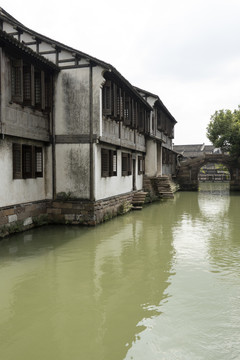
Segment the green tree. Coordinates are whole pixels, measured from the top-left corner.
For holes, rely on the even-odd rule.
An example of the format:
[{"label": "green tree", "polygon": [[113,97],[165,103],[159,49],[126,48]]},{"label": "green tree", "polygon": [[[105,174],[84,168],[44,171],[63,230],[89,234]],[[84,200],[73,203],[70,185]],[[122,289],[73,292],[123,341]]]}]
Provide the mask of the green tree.
[{"label": "green tree", "polygon": [[238,109],[233,111],[229,110],[220,110],[215,112],[211,117],[210,123],[207,128],[207,136],[214,146],[221,149],[222,151],[231,153],[229,154],[235,158],[240,157],[240,106],[238,106]]}]

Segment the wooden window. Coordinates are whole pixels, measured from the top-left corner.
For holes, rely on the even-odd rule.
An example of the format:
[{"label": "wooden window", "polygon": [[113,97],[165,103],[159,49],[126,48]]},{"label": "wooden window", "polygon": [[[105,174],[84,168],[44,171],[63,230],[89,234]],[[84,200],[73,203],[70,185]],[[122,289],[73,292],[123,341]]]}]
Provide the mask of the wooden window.
[{"label": "wooden window", "polygon": [[40,147],[35,147],[35,176],[38,177],[43,177],[43,159],[42,148]]},{"label": "wooden window", "polygon": [[50,110],[52,102],[52,81],[50,76],[48,75],[50,74],[45,74],[45,87],[44,91],[45,99],[44,103],[45,107],[46,110]]},{"label": "wooden window", "polygon": [[13,146],[13,179],[23,179],[39,177],[43,177],[43,158],[42,147],[37,147],[29,145],[14,143]]},{"label": "wooden window", "polygon": [[145,172],[145,158],[142,156],[138,156],[138,174],[141,175],[139,174],[144,174]]},{"label": "wooden window", "polygon": [[25,63],[21,60],[12,60],[11,71],[11,85],[12,101],[20,103],[24,105],[29,106],[35,107],[42,110],[46,109],[50,110],[51,104],[52,89],[51,82],[51,75],[47,74],[43,71],[35,68],[33,65]]},{"label": "wooden window", "polygon": [[13,179],[21,179],[22,177],[22,149],[21,144],[14,143],[13,146]]},{"label": "wooden window", "polygon": [[29,178],[33,178],[34,176],[34,172],[33,151],[33,147],[29,145],[22,145],[22,169],[23,177],[24,179]]},{"label": "wooden window", "polygon": [[124,111],[123,100],[123,92],[121,88],[118,88],[117,91],[117,118],[118,120],[122,120],[123,118]]},{"label": "wooden window", "polygon": [[123,151],[122,156],[122,176],[124,176],[131,175],[132,173],[132,155],[128,153],[124,153]]},{"label": "wooden window", "polygon": [[131,98],[127,95],[125,93],[124,102],[124,125],[130,125],[131,123]]},{"label": "wooden window", "polygon": [[33,68],[29,65],[24,65],[23,68],[23,101],[25,105],[35,105],[32,103],[33,85],[33,80],[34,82],[33,76],[34,78]]},{"label": "wooden window", "polygon": [[35,104],[38,108],[39,107],[41,106],[41,102],[42,98],[41,97],[41,73],[39,71],[35,71],[34,82],[34,86]]},{"label": "wooden window", "polygon": [[23,70],[22,64],[22,60],[12,60],[11,67],[11,83],[12,101],[13,101],[22,103],[23,99],[23,74],[22,70]]},{"label": "wooden window", "polygon": [[111,89],[112,95],[112,109],[111,113],[112,117],[116,119],[117,117],[117,110],[118,106],[117,101],[117,88],[116,84],[112,83],[112,91]]},{"label": "wooden window", "polygon": [[143,132],[144,131],[145,115],[145,111],[142,106],[141,106],[139,110],[139,114],[138,127],[139,132]]},{"label": "wooden window", "polygon": [[117,176],[117,151],[110,150],[109,153],[110,153],[109,158],[110,164],[109,168],[110,166],[110,176]]},{"label": "wooden window", "polygon": [[104,177],[117,176],[117,151],[106,149],[101,149],[101,176]]},{"label": "wooden window", "polygon": [[106,81],[106,82],[103,87],[102,94],[102,98],[103,114],[106,115],[111,115],[112,107],[111,83],[111,81]]}]

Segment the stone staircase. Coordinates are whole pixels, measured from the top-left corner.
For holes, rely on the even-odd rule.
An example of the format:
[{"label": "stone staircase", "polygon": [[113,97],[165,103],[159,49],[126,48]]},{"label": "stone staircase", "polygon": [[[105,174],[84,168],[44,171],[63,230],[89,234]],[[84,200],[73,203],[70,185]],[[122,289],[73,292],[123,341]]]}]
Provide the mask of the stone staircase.
[{"label": "stone staircase", "polygon": [[160,198],[165,199],[170,199],[174,198],[174,194],[175,190],[174,187],[169,179],[169,177],[165,175],[166,176],[162,175],[164,176],[161,176],[154,178],[154,187]]},{"label": "stone staircase", "polygon": [[144,204],[147,193],[147,192],[140,191],[135,193],[134,194],[132,200],[132,210],[140,210],[142,209],[142,205]]},{"label": "stone staircase", "polygon": [[146,199],[150,201],[149,202],[155,201],[159,199],[170,199],[174,198],[174,194],[177,190],[177,185],[172,181],[171,181],[167,175],[162,175],[164,176],[150,177],[152,178],[145,176],[144,179],[144,189],[148,194]]}]

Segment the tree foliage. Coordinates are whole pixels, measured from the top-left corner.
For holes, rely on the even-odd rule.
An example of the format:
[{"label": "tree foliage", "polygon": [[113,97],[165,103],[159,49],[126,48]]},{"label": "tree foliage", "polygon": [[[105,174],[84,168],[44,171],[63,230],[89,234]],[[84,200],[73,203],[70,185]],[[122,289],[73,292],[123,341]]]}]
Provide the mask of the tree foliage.
[{"label": "tree foliage", "polygon": [[240,157],[240,106],[238,106],[238,109],[233,111],[227,110],[220,110],[215,112],[211,117],[210,123],[207,128],[207,136],[208,138],[216,148],[221,148],[221,150],[225,152],[229,152],[234,158]]}]

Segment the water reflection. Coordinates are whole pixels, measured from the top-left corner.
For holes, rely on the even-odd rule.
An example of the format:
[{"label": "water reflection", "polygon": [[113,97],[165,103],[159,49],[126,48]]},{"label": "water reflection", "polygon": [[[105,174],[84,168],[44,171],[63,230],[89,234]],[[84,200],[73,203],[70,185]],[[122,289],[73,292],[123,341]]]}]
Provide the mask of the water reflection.
[{"label": "water reflection", "polygon": [[[156,216],[157,206],[152,206],[147,213],[135,213],[119,218],[93,229],[87,229],[63,227],[52,227],[35,230],[22,234],[1,243],[0,252],[0,273],[3,280],[0,285],[1,298],[0,309],[0,349],[5,359],[18,353],[18,359],[53,359],[79,358],[90,359],[113,359],[123,359],[128,349],[146,327],[141,321],[159,314],[159,304],[163,298],[167,298],[166,292],[171,274],[173,253],[171,228],[169,228],[170,218],[159,226],[160,215]],[[38,344],[39,337],[44,346]]]},{"label": "water reflection", "polygon": [[240,328],[238,321],[240,314],[240,278],[239,197],[199,193],[177,193],[174,200],[151,205],[140,212],[134,212],[101,225],[96,228],[62,227],[47,227],[20,234],[0,243],[0,344],[1,358],[22,360],[79,359],[115,360],[122,359],[149,360],[167,359],[176,360],[197,359],[228,359],[230,350],[233,358],[237,353]]}]

